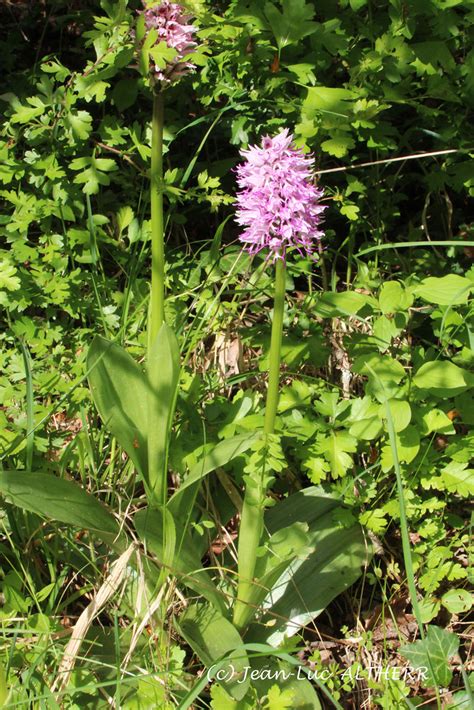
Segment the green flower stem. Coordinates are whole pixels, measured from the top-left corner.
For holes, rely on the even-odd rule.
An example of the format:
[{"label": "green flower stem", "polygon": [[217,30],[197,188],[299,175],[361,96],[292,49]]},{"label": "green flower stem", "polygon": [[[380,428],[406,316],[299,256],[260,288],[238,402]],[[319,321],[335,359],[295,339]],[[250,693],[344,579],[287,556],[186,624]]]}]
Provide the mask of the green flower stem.
[{"label": "green flower stem", "polygon": [[155,91],[153,98],[151,171],[150,175],[152,266],[151,271],[151,297],[148,336],[148,345],[150,349],[164,320],[164,230],[163,207],[163,119],[164,115],[163,102],[163,94],[159,91]]},{"label": "green flower stem", "polygon": [[[252,485],[247,484],[243,503],[238,546],[238,581],[237,597],[234,608],[233,622],[238,629],[244,629],[251,619],[255,611],[252,605],[253,592],[256,582],[254,578],[257,559],[257,551],[260,544],[264,527],[265,478],[266,472],[264,468],[260,473],[260,480],[256,485],[252,479]],[[265,435],[271,435],[274,431],[278,403],[282,337],[285,295],[285,280],[286,270],[284,261],[279,259],[276,264],[274,307],[270,349],[269,376],[265,413],[264,430]]]},{"label": "green flower stem", "polygon": [[282,337],[285,297],[286,269],[283,259],[278,259],[276,263],[274,307],[271,337],[269,367],[269,380],[267,394],[264,427],[265,434],[272,434],[274,430],[279,394],[279,387]]}]

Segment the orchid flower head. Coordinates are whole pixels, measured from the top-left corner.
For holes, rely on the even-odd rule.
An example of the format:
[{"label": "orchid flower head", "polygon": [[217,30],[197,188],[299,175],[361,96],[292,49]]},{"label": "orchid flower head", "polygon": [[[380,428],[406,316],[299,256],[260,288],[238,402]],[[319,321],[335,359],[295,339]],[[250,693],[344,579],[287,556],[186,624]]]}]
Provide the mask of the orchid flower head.
[{"label": "orchid flower head", "polygon": [[153,64],[151,69],[155,78],[159,81],[167,83],[173,82],[194,69],[195,65],[185,58],[192,53],[197,45],[194,36],[198,28],[191,23],[192,18],[181,5],[164,0],[160,2],[153,2],[142,0],[144,7],[143,12],[146,30],[156,30],[158,36],[157,43],[165,42],[168,47],[174,49],[176,53],[176,57],[163,68]]},{"label": "orchid flower head", "polygon": [[244,229],[240,238],[249,254],[255,254],[268,247],[270,258],[286,260],[287,251],[293,247],[302,255],[313,256],[315,244],[325,235],[320,226],[325,206],[320,203],[324,192],[313,183],[313,157],[294,146],[294,138],[286,128],[273,137],[264,136],[260,146],[254,145],[240,152],[243,161],[236,169],[238,187],[236,220]]}]

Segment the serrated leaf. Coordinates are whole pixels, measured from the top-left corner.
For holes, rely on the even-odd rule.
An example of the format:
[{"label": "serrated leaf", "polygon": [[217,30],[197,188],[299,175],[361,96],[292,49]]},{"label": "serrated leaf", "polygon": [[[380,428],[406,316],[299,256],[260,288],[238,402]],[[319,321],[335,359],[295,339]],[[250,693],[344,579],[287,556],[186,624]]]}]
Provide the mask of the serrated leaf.
[{"label": "serrated leaf", "polygon": [[[339,158],[345,156],[351,148],[352,149],[355,145],[355,141],[349,134],[341,132],[335,132],[331,138],[322,142],[321,146],[322,150],[329,154]],[[356,214],[357,216],[358,209],[354,204],[353,207],[357,210]],[[347,215],[350,220],[349,215]]]},{"label": "serrated leaf", "polygon": [[72,170],[83,170],[74,179],[75,183],[84,184],[83,191],[86,194],[96,194],[99,190],[99,185],[104,185],[106,186],[110,184],[110,178],[107,173],[118,169],[114,160],[101,158],[89,157],[77,158],[71,161],[70,166]]},{"label": "serrated leaf", "polygon": [[9,291],[15,291],[19,289],[21,285],[20,279],[17,276],[17,271],[15,267],[11,264],[4,260],[0,260],[0,289],[5,289]]},{"label": "serrated leaf", "polygon": [[350,401],[346,400],[341,400],[337,392],[327,392],[320,395],[320,398],[314,404],[314,409],[325,416],[335,419],[341,414],[345,412],[350,406]]},{"label": "serrated leaf", "polygon": [[294,707],[294,693],[292,689],[280,690],[279,685],[274,685],[267,691],[267,699],[266,710],[288,710]]},{"label": "serrated leaf", "polygon": [[87,111],[74,111],[72,110],[67,113],[64,119],[65,122],[70,128],[74,137],[80,140],[87,140],[92,130],[92,117]]},{"label": "serrated leaf", "polygon": [[318,26],[314,21],[314,9],[312,5],[306,3],[306,0],[281,0],[282,12],[271,2],[266,2],[264,6],[264,13],[275,37],[277,45],[280,50],[286,46],[291,44],[295,44],[305,37],[315,32]]},{"label": "serrated leaf", "polygon": [[30,106],[20,104],[19,100],[12,95],[13,97],[11,104],[15,111],[10,120],[12,124],[18,123],[23,124],[27,123],[40,116],[45,112],[46,107],[43,103],[40,98],[36,96],[30,97],[26,99]]},{"label": "serrated leaf", "polygon": [[345,215],[350,221],[354,221],[359,217],[360,208],[356,205],[351,203],[345,202],[340,209],[341,214]]},{"label": "serrated leaf", "polygon": [[118,211],[116,215],[117,225],[119,232],[119,236],[121,236],[123,231],[130,225],[134,218],[134,214],[133,209],[129,206],[122,206]]},{"label": "serrated leaf", "polygon": [[364,526],[376,534],[381,534],[386,528],[388,523],[383,510],[377,508],[369,511],[366,511],[360,515],[359,522]]},{"label": "serrated leaf", "polygon": [[317,484],[326,479],[331,469],[329,463],[323,458],[312,456],[304,461],[302,464],[303,468],[308,470],[306,472],[312,483]]},{"label": "serrated leaf", "polygon": [[438,490],[445,490],[450,493],[456,494],[465,497],[474,496],[474,469],[467,468],[468,463],[463,463],[452,461],[441,470],[441,475],[437,477],[429,479],[428,484]]},{"label": "serrated leaf", "polygon": [[150,56],[152,60],[158,68],[163,69],[171,62],[174,60],[177,55],[177,50],[172,47],[168,46],[165,41],[160,41],[159,43],[151,47],[148,51]]},{"label": "serrated leaf", "polygon": [[349,468],[353,466],[353,460],[349,453],[354,453],[357,449],[357,440],[345,431],[332,431],[327,437],[319,438],[317,443],[316,450],[324,455],[331,467],[331,471],[334,477],[343,477]]}]

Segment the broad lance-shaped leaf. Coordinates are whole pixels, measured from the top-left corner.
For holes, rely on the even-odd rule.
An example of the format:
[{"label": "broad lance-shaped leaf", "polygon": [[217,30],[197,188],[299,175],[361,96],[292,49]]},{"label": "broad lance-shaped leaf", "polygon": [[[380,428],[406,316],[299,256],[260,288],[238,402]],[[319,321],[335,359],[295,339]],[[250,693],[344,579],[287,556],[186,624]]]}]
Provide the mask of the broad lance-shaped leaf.
[{"label": "broad lance-shaped leaf", "polygon": [[147,367],[148,379],[148,390],[147,399],[148,405],[147,420],[148,442],[148,483],[151,496],[160,503],[165,503],[167,494],[167,472],[168,448],[176,401],[180,371],[180,356],[178,343],[175,334],[169,326],[163,324],[160,329],[150,351]]},{"label": "broad lance-shaped leaf", "polygon": [[85,491],[75,482],[59,478],[49,474],[39,473],[27,473],[23,471],[5,471],[0,473],[0,492],[8,501],[21,508],[47,518],[81,528],[95,531],[102,535],[107,542],[119,535],[119,525],[110,512],[93,496]]},{"label": "broad lance-shaped leaf", "polygon": [[143,478],[147,480],[147,394],[148,390],[146,377],[137,363],[125,350],[116,344],[97,336],[93,341],[87,357],[88,378],[94,402],[106,428],[117,440],[129,456]]},{"label": "broad lance-shaped leaf", "polygon": [[295,559],[277,581],[264,603],[265,613],[259,625],[250,628],[246,639],[264,641],[276,647],[286,635],[291,636],[321,613],[332,600],[357,580],[371,556],[371,550],[359,525],[343,528],[333,521],[333,510],[341,506],[340,500],[326,493],[321,487],[314,486],[298,492],[268,511],[265,520],[269,532],[273,533],[297,522],[307,524],[308,528],[307,536],[309,545],[315,549],[304,559]]},{"label": "broad lance-shaped leaf", "polygon": [[222,467],[243,453],[250,449],[255,440],[257,435],[251,435],[246,434],[233,437],[220,442],[204,454],[200,461],[197,462],[181,485],[171,498],[169,504],[170,510],[174,513],[175,518],[186,519],[190,512],[190,508],[194,502],[198,487],[203,479],[218,468]]},{"label": "broad lance-shaped leaf", "polygon": [[249,662],[240,634],[230,621],[223,616],[219,611],[206,604],[196,604],[189,607],[179,619],[177,626],[179,632],[209,670],[222,659],[227,658],[223,667],[226,671],[226,679],[221,682],[228,693],[234,698],[238,700],[243,698],[247,691],[250,683],[249,677],[245,675],[245,669],[249,667]]},{"label": "broad lance-shaped leaf", "polygon": [[284,655],[285,661],[277,656],[270,656],[267,649],[262,649],[261,654],[252,654],[249,659],[253,670],[258,671],[257,679],[252,681],[259,697],[266,695],[270,698],[276,687],[287,700],[283,705],[279,704],[281,696],[277,696],[270,706],[284,710],[323,710],[317,694],[311,683],[305,676],[303,666],[290,664]]},{"label": "broad lance-shaped leaf", "polygon": [[251,588],[251,593],[248,603],[239,616],[239,627],[244,628],[248,625],[275,584],[289,566],[296,558],[303,559],[313,552],[312,548],[308,546],[307,524],[296,522],[289,526],[279,530],[263,543],[260,548],[255,569],[254,581]]}]

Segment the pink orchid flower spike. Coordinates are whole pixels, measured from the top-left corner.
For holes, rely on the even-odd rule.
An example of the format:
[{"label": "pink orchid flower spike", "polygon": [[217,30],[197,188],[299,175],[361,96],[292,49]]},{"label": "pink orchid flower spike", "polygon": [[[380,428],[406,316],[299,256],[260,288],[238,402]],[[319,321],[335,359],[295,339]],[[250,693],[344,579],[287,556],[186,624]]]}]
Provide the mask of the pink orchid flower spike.
[{"label": "pink orchid flower spike", "polygon": [[273,137],[264,137],[260,146],[252,146],[240,152],[245,161],[236,169],[238,186],[236,222],[245,228],[240,237],[248,253],[255,254],[268,247],[270,258],[286,260],[287,250],[294,246],[301,255],[313,256],[315,244],[324,234],[319,227],[326,207],[320,203],[324,191],[316,187],[312,178],[313,163],[312,156],[305,154],[293,145],[293,136],[285,129]]}]

